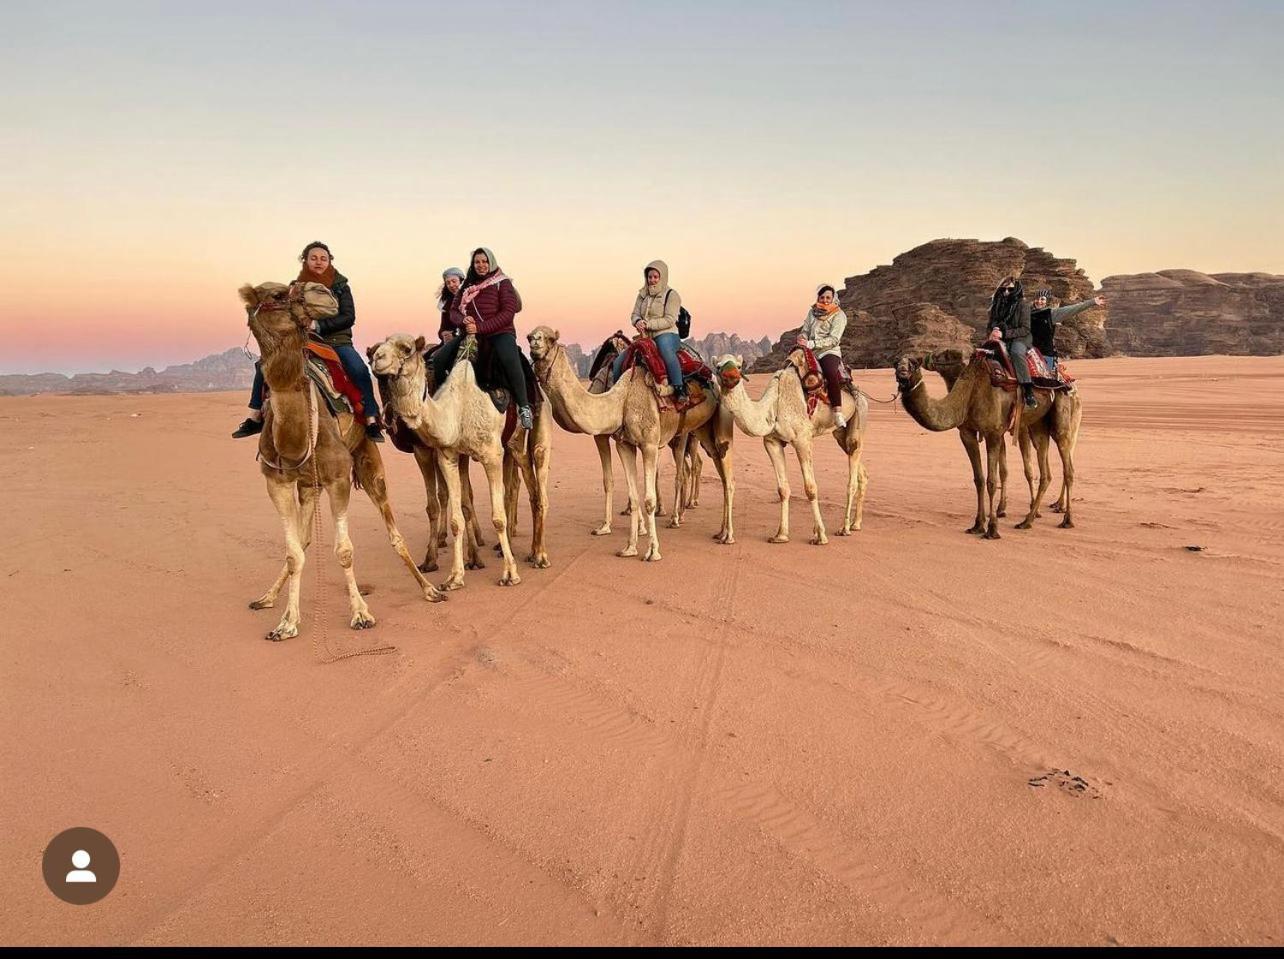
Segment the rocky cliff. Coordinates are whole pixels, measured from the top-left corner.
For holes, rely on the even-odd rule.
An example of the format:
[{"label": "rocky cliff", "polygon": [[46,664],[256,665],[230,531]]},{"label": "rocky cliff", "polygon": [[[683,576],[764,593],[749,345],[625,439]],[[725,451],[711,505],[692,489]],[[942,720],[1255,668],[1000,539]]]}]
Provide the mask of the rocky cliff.
[{"label": "rocky cliff", "polygon": [[1155,273],[1111,276],[1102,280],[1102,291],[1109,301],[1111,344],[1121,353],[1142,356],[1221,354],[1234,355],[1271,355],[1284,353],[1284,276],[1261,273],[1209,275],[1190,270],[1166,270]]},{"label": "rocky cliff", "polygon": [[68,375],[53,373],[31,374],[0,374],[0,395],[23,395],[40,393],[196,392],[248,389],[253,377],[253,363],[239,347],[191,363],[170,366],[160,371],[148,367],[136,373],[119,371]]},{"label": "rocky cliff", "polygon": [[752,364],[770,351],[772,347],[771,339],[765,336],[758,341],[742,339],[738,334],[731,333],[715,332],[700,338],[688,338],[685,342],[693,346],[704,358],[706,362],[711,362],[715,357],[726,354],[739,355],[745,364]]},{"label": "rocky cliff", "polygon": [[[1090,298],[1094,285],[1072,259],[1063,259],[1011,237],[995,242],[966,239],[937,239],[895,257],[893,263],[847,279],[838,299],[849,319],[843,342],[843,355],[853,368],[891,366],[899,355],[964,345],[984,335],[992,293],[1004,275],[1020,276],[1030,296],[1037,287],[1050,287],[1057,305]],[[1105,328],[1106,309],[1092,309],[1063,325],[1058,335],[1058,349],[1066,356],[1106,356],[1110,351]],[[761,370],[777,369],[799,329],[793,326],[754,368]]]}]

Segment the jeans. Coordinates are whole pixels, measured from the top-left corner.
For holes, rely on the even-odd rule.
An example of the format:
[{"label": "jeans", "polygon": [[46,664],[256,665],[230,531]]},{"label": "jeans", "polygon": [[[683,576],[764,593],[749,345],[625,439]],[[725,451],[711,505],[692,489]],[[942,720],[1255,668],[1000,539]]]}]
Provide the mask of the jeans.
[{"label": "jeans", "polygon": [[[681,390],[683,379],[678,354],[682,342],[676,332],[664,332],[652,336],[655,342],[663,360],[670,385],[676,390]],[[612,374],[612,382],[618,380],[623,371],[626,353],[621,353],[613,363]]]},{"label": "jeans", "polygon": [[[378,418],[378,404],[374,395],[372,378],[365,361],[357,350],[350,344],[338,345],[331,344],[336,351],[343,367],[348,376],[361,392],[366,417]],[[263,407],[265,385],[260,362],[256,361],[249,408],[260,413]]]},{"label": "jeans", "polygon": [[1031,343],[1025,339],[1015,339],[1007,342],[1007,347],[1018,383],[1025,385],[1032,384],[1026,357]]},{"label": "jeans", "polygon": [[1045,353],[1044,358],[1049,371],[1055,376],[1057,372],[1057,355]]},{"label": "jeans", "polygon": [[[519,408],[530,406],[522,364],[520,349],[517,344],[515,333],[505,331],[485,338],[493,357],[498,363],[514,400]],[[460,332],[446,342],[432,355],[435,388],[440,389],[454,363],[466,335]]]}]

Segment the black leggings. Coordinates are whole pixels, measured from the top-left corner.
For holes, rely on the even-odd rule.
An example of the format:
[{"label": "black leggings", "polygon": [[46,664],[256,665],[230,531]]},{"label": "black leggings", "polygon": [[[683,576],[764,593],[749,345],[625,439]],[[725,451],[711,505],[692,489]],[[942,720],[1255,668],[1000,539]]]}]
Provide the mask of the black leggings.
[{"label": "black leggings", "polygon": [[840,356],[831,354],[819,357],[818,361],[825,378],[829,402],[832,408],[841,408],[842,402],[841,362]]},{"label": "black leggings", "polygon": [[[501,332],[485,338],[488,347],[499,364],[508,387],[518,407],[527,407],[529,403],[520,352],[514,332]],[[432,356],[435,385],[440,388],[454,363],[465,336],[460,330],[453,338],[442,345]]]}]

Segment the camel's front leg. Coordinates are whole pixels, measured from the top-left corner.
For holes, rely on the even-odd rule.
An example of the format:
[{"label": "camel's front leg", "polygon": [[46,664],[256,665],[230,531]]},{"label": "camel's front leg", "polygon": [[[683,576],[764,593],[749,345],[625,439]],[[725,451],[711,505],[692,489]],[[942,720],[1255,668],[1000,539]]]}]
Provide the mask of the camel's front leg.
[{"label": "camel's front leg", "polygon": [[813,535],[809,542],[813,545],[824,545],[828,543],[828,539],[819,502],[817,485],[815,480],[812,448],[809,438],[801,438],[793,445],[798,459],[803,477],[805,494],[813,515]]},{"label": "camel's front leg", "polygon": [[1001,539],[998,529],[996,508],[997,504],[996,499],[1000,461],[1004,453],[1003,439],[1002,434],[991,434],[986,436],[987,471],[986,482],[988,498],[988,514],[987,527],[983,538],[990,539]]},{"label": "camel's front leg", "polygon": [[441,589],[449,591],[462,588],[464,584],[464,574],[463,541],[465,534],[465,520],[462,505],[459,456],[451,450],[441,450],[439,456],[439,467],[447,485],[450,513],[452,565],[449,578],[442,584]]},{"label": "camel's front leg", "polygon": [[[521,477],[527,466],[525,453],[505,452],[502,471],[506,524],[506,530],[511,542],[516,538],[518,505],[521,488]],[[496,544],[496,553],[500,552],[498,544]]]},{"label": "camel's front leg", "polygon": [[[1034,461],[1031,456],[1032,439],[1031,434],[1031,428],[1023,427],[1018,430],[1018,443],[1024,474],[1027,484],[1031,509],[1023,523],[1015,528],[1029,529],[1034,514],[1033,509],[1035,501]],[[997,515],[1001,517],[1004,515],[1003,505],[1006,498],[1006,477],[1001,475],[1003,495],[1001,494],[1000,509]],[[1006,464],[1006,454],[1000,460],[1001,464]]]},{"label": "camel's front leg", "polygon": [[1000,518],[1006,517],[1007,512],[1008,478],[1008,465],[1006,443],[1006,434],[1005,434],[1000,452],[999,467],[999,501],[996,515]]},{"label": "camel's front leg", "polygon": [[499,586],[520,585],[521,579],[511,549],[508,534],[508,525],[505,501],[504,474],[502,455],[500,459],[483,461],[483,466],[486,472],[490,494],[492,513],[492,523],[497,535],[503,563],[503,570],[499,582]]},{"label": "camel's front leg", "polygon": [[847,536],[861,529],[865,491],[867,476],[861,463],[862,447],[858,445],[848,456],[848,479],[844,513],[844,523],[836,535]]},{"label": "camel's front leg", "polygon": [[784,444],[768,435],[763,441],[775,473],[781,509],[779,528],[775,535],[770,538],[769,542],[778,544],[788,542],[790,533],[789,522],[789,504],[790,490],[785,459]]},{"label": "camel's front leg", "polygon": [[302,538],[302,530],[299,505],[296,500],[294,483],[268,478],[267,485],[269,495],[281,518],[286,540],[286,573],[289,584],[287,607],[278,625],[265,636],[270,641],[280,641],[297,635],[299,623],[299,597],[302,571],[305,563],[305,550]]},{"label": "camel's front leg", "polygon": [[531,553],[526,560],[537,568],[547,568],[551,566],[546,547],[545,530],[548,506],[549,447],[544,443],[537,443],[529,456],[524,462],[524,480],[528,489],[532,519],[532,538]]},{"label": "camel's front leg", "polygon": [[985,477],[980,452],[980,439],[975,431],[966,427],[959,428],[960,438],[967,452],[972,469],[976,498],[976,511],[974,525],[965,531],[970,534],[984,535],[986,529]]},{"label": "camel's front leg", "polygon": [[[345,475],[342,479],[331,482],[326,488],[334,521],[335,535],[335,554],[343,570],[348,594],[351,614],[350,625],[352,629],[363,629],[373,627],[376,622],[358,588],[353,567],[353,549],[348,530],[348,510],[351,487],[349,478]],[[410,567],[415,568],[412,560]]]},{"label": "camel's front leg", "polygon": [[1075,527],[1072,514],[1072,491],[1075,477],[1074,460],[1074,449],[1075,441],[1073,437],[1067,439],[1059,439],[1057,445],[1063,468],[1063,518],[1058,528],[1071,528]]},{"label": "camel's front leg", "polygon": [[611,461],[610,442],[609,436],[603,435],[594,436],[602,471],[602,482],[605,502],[604,507],[604,516],[602,524],[591,531],[591,535],[598,536],[611,534],[612,528],[613,500],[613,474]]},{"label": "camel's front leg", "polygon": [[[317,498],[317,490],[310,486],[299,486],[298,490],[301,516],[299,530],[302,547],[305,553],[311,541],[313,519]],[[280,590],[289,578],[290,572],[288,557],[277,578],[264,595],[249,604],[251,609],[272,608]]]},{"label": "camel's front leg", "polygon": [[[425,577],[413,560],[396,524],[389,501],[382,459],[373,443],[367,442],[355,452],[354,466],[361,485],[382,516],[390,543],[410,572],[428,602],[438,602],[445,598]],[[354,607],[353,627],[358,629],[356,612]],[[350,486],[344,495],[345,503],[350,495]],[[350,561],[344,569],[350,569]],[[333,492],[331,498],[333,506]]]},{"label": "camel's front leg", "polygon": [[635,520],[640,516],[642,511],[639,500],[636,473],[637,461],[637,448],[625,442],[617,442],[616,447],[625,475],[628,493],[628,505],[631,512],[629,523],[629,542],[625,548],[617,552],[617,556],[626,557],[636,556],[638,552],[638,524]]},{"label": "camel's front leg", "polygon": [[662,560],[658,538],[658,533],[655,520],[658,501],[658,463],[659,451],[657,447],[649,443],[643,449],[643,470],[646,487],[644,508],[649,540],[648,550],[643,558],[647,563]]},{"label": "camel's front leg", "polygon": [[734,496],[735,490],[734,469],[731,444],[727,443],[720,454],[716,430],[713,425],[709,424],[707,436],[701,438],[714,463],[723,488],[723,504],[722,527],[714,537],[715,541],[723,545],[731,545],[735,543],[734,534]]}]

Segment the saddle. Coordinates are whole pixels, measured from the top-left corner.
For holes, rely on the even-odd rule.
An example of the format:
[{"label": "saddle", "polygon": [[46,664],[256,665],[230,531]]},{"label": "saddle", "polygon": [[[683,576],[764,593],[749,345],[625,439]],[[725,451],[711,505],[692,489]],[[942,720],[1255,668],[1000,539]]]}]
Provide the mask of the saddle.
[{"label": "saddle", "polygon": [[679,347],[678,358],[684,381],[687,387],[687,401],[683,403],[677,400],[667,377],[667,371],[658,347],[652,338],[640,335],[631,342],[626,352],[621,374],[640,364],[649,375],[649,384],[655,394],[661,410],[681,412],[699,405],[704,402],[706,391],[710,388],[714,373],[694,348],[684,343]]},{"label": "saddle", "polygon": [[[800,378],[806,399],[808,416],[812,415],[818,404],[829,402],[827,386],[823,371],[813,350],[804,346],[795,346],[791,352],[802,352],[804,370],[800,370],[797,365],[791,364]],[[840,380],[843,389],[856,399],[858,395],[849,370],[840,356]]]},{"label": "saddle", "polygon": [[348,376],[336,351],[322,341],[310,337],[305,347],[305,371],[323,398],[332,416],[349,415],[361,418],[364,412],[360,391]]},{"label": "saddle", "polygon": [[[1002,342],[986,342],[974,350],[974,361],[986,362],[992,385],[1014,393],[1018,384],[1012,364],[1011,356]],[[1043,356],[1037,348],[1029,347],[1026,354],[1027,366],[1034,388],[1054,391],[1067,391],[1073,388],[1074,378],[1063,363],[1059,363],[1055,374],[1049,369]]]}]

